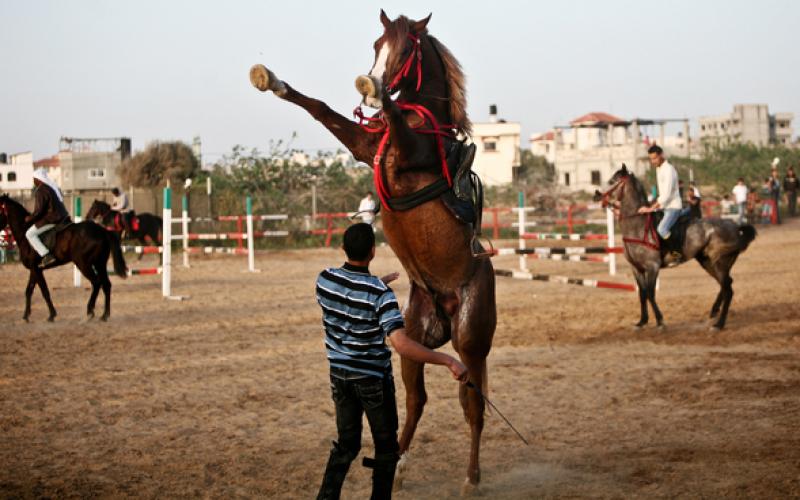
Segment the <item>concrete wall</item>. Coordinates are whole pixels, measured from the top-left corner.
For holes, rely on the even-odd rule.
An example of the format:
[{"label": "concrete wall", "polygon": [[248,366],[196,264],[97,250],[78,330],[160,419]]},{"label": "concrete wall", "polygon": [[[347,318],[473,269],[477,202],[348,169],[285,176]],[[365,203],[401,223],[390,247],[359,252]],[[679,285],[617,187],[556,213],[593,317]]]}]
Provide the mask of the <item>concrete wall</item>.
[{"label": "concrete wall", "polygon": [[521,128],[520,123],[504,122],[495,123],[474,123],[472,138],[477,147],[473,170],[478,174],[485,185],[498,185],[511,183],[514,175],[514,167],[518,167],[520,163],[519,153]]},{"label": "concrete wall", "polygon": [[[62,189],[66,191],[82,191],[87,190],[110,189],[120,184],[117,172],[122,160],[119,152],[78,152],[60,151],[58,155],[60,164]],[[102,176],[96,175],[102,173]]]},{"label": "concrete wall", "polygon": [[[642,146],[635,148],[633,144],[610,147],[601,147],[573,150],[559,148],[556,158],[555,167],[558,185],[574,191],[579,190],[592,192],[596,189],[604,189],[612,175],[625,163],[629,170],[632,170],[637,177],[643,177],[649,167],[646,152],[646,148]],[[599,183],[592,183],[592,171],[599,172]],[[569,177],[569,185],[565,184],[567,173]]]},{"label": "concrete wall", "polygon": [[[19,194],[22,191],[31,190],[33,186],[33,156],[31,152],[22,153],[9,155],[7,164],[0,163],[0,191],[9,193],[13,195]],[[16,181],[8,181],[10,172],[16,175]]]}]

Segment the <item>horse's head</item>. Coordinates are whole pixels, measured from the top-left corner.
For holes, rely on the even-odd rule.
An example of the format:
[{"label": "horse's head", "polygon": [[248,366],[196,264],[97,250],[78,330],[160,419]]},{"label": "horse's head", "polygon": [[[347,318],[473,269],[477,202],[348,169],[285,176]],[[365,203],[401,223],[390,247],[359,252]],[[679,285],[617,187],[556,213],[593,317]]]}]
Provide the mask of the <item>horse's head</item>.
[{"label": "horse's head", "polygon": [[439,120],[453,125],[458,132],[469,135],[471,131],[471,125],[466,112],[466,82],[460,64],[450,51],[436,38],[428,34],[427,26],[432,15],[420,20],[413,20],[401,15],[392,22],[382,9],[380,17],[385,32],[374,42],[374,62],[369,74],[359,76],[356,80],[356,88],[363,97],[362,103],[377,109],[381,109],[384,93],[400,93],[399,99],[407,102],[422,103],[438,116]]},{"label": "horse's head", "polygon": [[620,201],[622,199],[624,192],[624,187],[627,183],[629,179],[633,178],[633,174],[629,171],[624,163],[623,163],[621,168],[615,172],[609,180],[608,183],[611,187],[604,192],[596,190],[593,199],[596,201],[602,201],[603,208],[615,202],[610,201],[611,196],[615,193],[617,194],[616,201]]},{"label": "horse's head", "polygon": [[427,25],[432,15],[416,22],[402,15],[393,21],[389,19],[385,12],[381,9],[380,20],[384,28],[384,32],[374,43],[374,62],[368,76],[360,76],[356,81],[357,87],[364,97],[363,103],[374,108],[382,107],[381,94],[384,89],[390,93],[398,91],[410,86],[418,90],[422,83],[422,67],[423,35],[427,34]]},{"label": "horse's head", "polygon": [[100,200],[95,199],[92,204],[86,215],[86,220],[93,220],[93,219],[105,217],[110,210],[110,205]]}]

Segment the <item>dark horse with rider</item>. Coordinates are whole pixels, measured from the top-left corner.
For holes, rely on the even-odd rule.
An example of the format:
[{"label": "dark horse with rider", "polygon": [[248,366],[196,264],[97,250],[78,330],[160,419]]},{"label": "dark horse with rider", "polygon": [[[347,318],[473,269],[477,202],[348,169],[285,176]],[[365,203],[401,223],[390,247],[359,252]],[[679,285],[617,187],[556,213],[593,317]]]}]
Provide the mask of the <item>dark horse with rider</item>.
[{"label": "dark horse with rider", "polygon": [[93,318],[95,305],[100,289],[104,291],[105,305],[101,319],[105,320],[110,316],[111,286],[107,270],[107,261],[112,255],[114,271],[120,277],[127,277],[127,268],[121,248],[119,237],[90,221],[76,223],[72,222],[64,205],[62,193],[56,184],[49,178],[45,169],[38,169],[33,173],[35,206],[31,214],[21,204],[6,195],[0,195],[0,230],[9,227],[18,247],[22,264],[29,270],[29,278],[25,293],[25,308],[23,319],[28,322],[31,312],[31,300],[34,288],[38,285],[49,310],[48,321],[53,321],[56,313],[44,275],[45,270],[72,262],[91,283],[92,289],[86,311],[88,319]]},{"label": "dark horse with rider", "polygon": [[148,245],[159,245],[161,240],[162,218],[156,215],[144,212],[138,215],[131,207],[127,195],[118,188],[113,188],[112,192],[113,198],[111,204],[95,199],[86,215],[87,219],[94,220],[110,231],[116,233],[121,240],[131,239],[136,240],[143,246]]}]

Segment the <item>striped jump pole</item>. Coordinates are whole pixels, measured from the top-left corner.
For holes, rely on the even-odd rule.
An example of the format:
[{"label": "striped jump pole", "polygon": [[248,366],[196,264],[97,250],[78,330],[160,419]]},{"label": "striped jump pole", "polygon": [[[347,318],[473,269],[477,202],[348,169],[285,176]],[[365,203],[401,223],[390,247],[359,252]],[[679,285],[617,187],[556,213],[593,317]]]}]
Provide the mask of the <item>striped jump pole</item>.
[{"label": "striped jump pole", "polygon": [[127,252],[139,254],[159,254],[163,253],[163,246],[140,246],[122,245],[121,247],[123,252]]},{"label": "striped jump pole", "polygon": [[183,268],[190,268],[189,259],[189,255],[188,251],[189,243],[188,237],[189,233],[188,199],[187,194],[184,193],[182,197],[182,213],[181,222],[182,236],[183,258]]},{"label": "striped jump pole", "polygon": [[162,295],[165,299],[174,300],[182,300],[189,297],[177,296],[171,295],[171,272],[172,250],[172,225],[174,222],[172,218],[172,191],[168,184],[163,191],[162,235],[162,241],[163,251],[161,272],[162,278]]},{"label": "striped jump pole", "polygon": [[252,198],[249,194],[246,198],[246,217],[247,239],[248,270],[250,272],[257,272],[255,267],[254,254],[253,220],[252,207]]},{"label": "striped jump pole", "polygon": [[[76,196],[73,201],[73,218],[75,223],[81,222],[82,218],[81,214],[82,210],[81,203],[81,198],[78,196]],[[73,265],[73,284],[75,288],[81,287],[81,274],[77,267]]]},{"label": "striped jump pole", "polygon": [[[524,192],[520,191],[518,194],[518,232],[519,236],[518,247],[519,250],[525,250],[525,242],[524,238],[525,230],[525,221]],[[521,270],[527,270],[527,262],[524,255],[520,253],[519,262],[519,266]]]},{"label": "striped jump pole", "polygon": [[582,286],[586,287],[611,289],[623,291],[636,291],[636,286],[632,284],[620,283],[598,280],[574,278],[541,274],[537,274],[523,271],[499,269],[495,269],[495,276],[507,277],[515,279],[552,282]]},{"label": "striped jump pole", "polygon": [[623,247],[533,247],[535,248],[513,249],[497,249],[495,252],[499,255],[521,254],[526,255],[530,254],[551,255],[576,255],[599,254],[608,254],[623,253]]},{"label": "striped jump pole", "polygon": [[[127,276],[148,275],[154,275],[163,274],[163,267],[157,267],[155,268],[130,269],[129,268],[127,272]],[[109,274],[113,274],[115,272],[112,268],[107,271]]]}]

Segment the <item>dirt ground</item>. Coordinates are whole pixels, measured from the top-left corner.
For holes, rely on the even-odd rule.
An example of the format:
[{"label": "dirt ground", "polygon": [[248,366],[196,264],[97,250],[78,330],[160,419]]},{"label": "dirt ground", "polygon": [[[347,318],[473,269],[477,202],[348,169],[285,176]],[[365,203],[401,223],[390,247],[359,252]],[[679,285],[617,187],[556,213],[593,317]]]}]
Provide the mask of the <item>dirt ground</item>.
[{"label": "dirt ground", "polygon": [[[240,257],[194,258],[192,269],[175,268],[173,292],[192,296],[183,302],[161,300],[158,276],[115,279],[111,322],[81,323],[88,291],[71,289],[71,268],[47,273],[59,315],[54,325],[47,323],[45,306],[37,290],[31,324],[21,322],[26,274],[19,265],[0,266],[0,494],[4,497],[245,497],[312,498],[316,493],[335,429],[319,312],[313,296],[314,278],[320,269],[343,261],[340,251],[322,249],[258,254],[259,274],[245,273],[246,261]],[[709,333],[705,319],[718,287],[694,262],[662,273],[659,298],[669,328],[634,332],[630,326],[638,319],[638,301],[634,293],[498,278],[497,293],[499,323],[489,361],[490,398],[530,441],[526,448],[494,413],[488,417],[482,445],[482,492],[487,498],[592,497],[800,497],[800,220],[775,228],[765,228],[733,269],[735,295],[726,331]],[[427,378],[430,398],[414,442],[405,487],[396,498],[439,498],[457,496],[466,473],[468,434],[457,399],[457,387],[442,367],[429,367]],[[532,261],[536,271],[603,278],[603,265]],[[367,498],[371,480],[358,459],[343,490],[345,498]],[[372,270],[377,274],[400,269],[389,248],[382,248]],[[496,267],[513,268],[515,256],[495,259]],[[403,303],[409,286],[403,277],[395,287]],[[365,432],[363,454],[371,456],[371,441]],[[402,420],[404,391],[396,378]],[[632,280],[623,265],[618,281]]]}]

